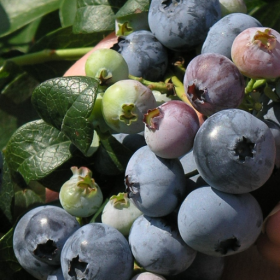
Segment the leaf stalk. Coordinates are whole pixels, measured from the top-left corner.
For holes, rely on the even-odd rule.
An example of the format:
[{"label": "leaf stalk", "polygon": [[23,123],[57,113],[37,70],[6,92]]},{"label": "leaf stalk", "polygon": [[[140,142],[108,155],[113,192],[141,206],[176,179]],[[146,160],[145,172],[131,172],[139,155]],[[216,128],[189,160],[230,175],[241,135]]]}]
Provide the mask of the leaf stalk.
[{"label": "leaf stalk", "polygon": [[84,48],[80,48],[62,49],[56,49],[58,50],[50,49],[45,49],[41,51],[27,54],[15,57],[7,60],[15,63],[20,66],[26,65],[30,65],[48,62],[49,61],[71,60],[77,60],[80,58],[92,49],[92,47],[88,47]]}]

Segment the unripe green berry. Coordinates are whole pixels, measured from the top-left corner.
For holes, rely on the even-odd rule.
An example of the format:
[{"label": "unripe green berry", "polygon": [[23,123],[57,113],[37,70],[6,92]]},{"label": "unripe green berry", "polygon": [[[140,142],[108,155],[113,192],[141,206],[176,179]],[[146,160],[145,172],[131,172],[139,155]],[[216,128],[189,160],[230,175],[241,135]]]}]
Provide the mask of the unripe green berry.
[{"label": "unripe green berry", "polygon": [[103,201],[103,195],[101,189],[92,177],[92,172],[88,168],[84,167],[77,168],[79,167],[75,166],[71,168],[73,175],[69,180],[64,183],[60,190],[59,195],[59,199],[62,206],[67,212],[74,216],[79,217],[88,217],[94,214],[98,210],[101,205]]}]

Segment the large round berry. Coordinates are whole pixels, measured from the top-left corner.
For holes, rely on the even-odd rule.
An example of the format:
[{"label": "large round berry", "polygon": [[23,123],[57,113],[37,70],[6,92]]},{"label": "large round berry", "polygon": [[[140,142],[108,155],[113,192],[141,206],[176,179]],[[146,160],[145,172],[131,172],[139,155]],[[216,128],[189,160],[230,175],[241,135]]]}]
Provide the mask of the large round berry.
[{"label": "large round berry", "polygon": [[134,257],[138,264],[145,269],[145,270],[163,275],[175,275],[187,269],[191,264],[195,258],[197,252],[191,248],[182,240],[177,227],[176,216],[158,218],[154,218],[143,215],[136,219],[131,228],[129,236],[129,243]]},{"label": "large round berry", "polygon": [[235,39],[232,45],[231,54],[232,59],[235,64],[243,75],[253,79],[269,79],[278,78],[280,75],[280,34],[275,30],[271,28],[265,27],[252,27],[245,30],[238,35]]},{"label": "large round berry", "polygon": [[195,109],[204,115],[208,116],[220,110],[231,108],[237,108],[240,104],[244,96],[245,82],[243,77],[232,61],[224,55],[212,53],[204,53],[206,54],[201,54],[192,59],[188,65],[185,72],[184,81],[185,92],[188,98]]},{"label": "large round berry", "polygon": [[87,76],[95,78],[99,80],[101,84],[106,85],[111,85],[116,82],[123,79],[127,79],[129,73],[127,64],[123,57],[116,51],[111,49],[98,49],[89,55],[86,61],[85,67],[85,71]]},{"label": "large round berry", "polygon": [[77,230],[80,226],[76,219],[65,211],[64,209],[54,206],[41,206],[33,209],[28,212],[20,219],[15,228],[13,238],[13,247],[15,255],[18,261],[23,268],[37,279],[45,280],[49,274],[57,268],[60,264],[60,259],[62,247],[69,236]]},{"label": "large round berry", "polygon": [[181,205],[178,214],[178,226],[180,234],[185,242],[191,247],[199,252],[209,255],[222,257],[223,256],[235,254],[243,251],[251,246],[255,242],[261,231],[263,219],[262,211],[256,199],[250,193],[236,195],[234,194],[228,194],[214,189],[209,186],[205,186],[192,191],[186,198]]},{"label": "large round berry", "polygon": [[71,178],[64,183],[61,187],[59,193],[59,199],[62,206],[67,212],[74,216],[79,217],[88,217],[94,214],[98,210],[101,205],[103,201],[103,195],[101,190],[99,186],[92,177],[92,171],[87,168],[83,166],[79,168],[75,166],[71,167],[72,174]]},{"label": "large round berry", "polygon": [[146,142],[152,151],[157,155],[164,158],[177,158],[182,156],[192,149],[194,138],[196,133],[199,128],[199,121],[195,110],[190,106],[182,101],[176,100],[171,100],[154,109],[149,110],[144,116],[145,127],[144,134]]},{"label": "large round berry", "polygon": [[160,42],[169,49],[180,51],[178,50],[187,51],[193,49],[199,45],[202,44],[206,37],[210,27],[221,18],[221,12],[219,0],[178,0],[174,1],[158,0],[152,0],[149,9],[148,20],[151,31]]},{"label": "large round berry", "polygon": [[99,223],[90,223],[83,226],[70,237],[69,237],[64,246],[61,255],[61,264],[63,275],[65,280],[81,279],[86,280],[100,279],[105,280],[119,279],[128,280],[131,278],[133,270],[133,257],[128,242],[120,232],[114,228],[105,224]]},{"label": "large round berry", "polygon": [[259,188],[266,182],[272,173],[274,166],[276,151],[274,138],[269,128],[265,123],[248,112],[238,109],[223,110],[209,117],[201,126],[196,135],[194,142],[193,151],[198,171],[205,181],[211,186],[219,190],[231,193],[243,193],[250,192]]},{"label": "large round berry", "polygon": [[164,73],[165,74],[168,64],[168,57],[167,52],[165,48],[155,37],[150,31],[144,30],[136,31],[130,34],[123,40],[118,43],[119,47],[118,51],[124,58],[128,65],[129,74],[146,79],[152,81],[157,81],[163,78]]},{"label": "large round berry", "polygon": [[142,132],[144,129],[143,116],[147,111],[149,109],[156,107],[156,100],[152,92],[149,88],[137,81],[133,80],[122,80],[115,83],[108,88],[104,93],[102,100],[102,108],[104,119],[108,126],[112,129],[117,132],[122,133],[132,134]]},{"label": "large round berry", "polygon": [[135,152],[130,159],[127,165],[125,173],[125,182],[128,196],[131,197],[136,206],[146,215],[153,217],[159,217],[164,216],[172,212],[182,200],[187,192],[186,182],[182,165],[178,158],[170,159],[166,159],[156,156],[156,154],[152,152],[148,146],[144,146]]}]

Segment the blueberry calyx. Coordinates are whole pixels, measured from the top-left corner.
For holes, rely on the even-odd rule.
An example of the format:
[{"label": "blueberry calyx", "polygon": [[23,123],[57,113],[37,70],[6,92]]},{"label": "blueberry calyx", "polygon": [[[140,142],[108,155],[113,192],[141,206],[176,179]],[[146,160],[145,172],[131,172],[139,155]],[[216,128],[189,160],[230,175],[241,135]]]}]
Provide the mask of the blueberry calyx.
[{"label": "blueberry calyx", "polygon": [[121,122],[122,121],[124,122],[128,125],[130,125],[133,121],[137,121],[137,114],[133,113],[133,110],[135,106],[134,104],[123,104],[122,107],[122,113],[119,118]]},{"label": "blueberry calyx", "polygon": [[192,100],[203,104],[205,101],[205,96],[207,92],[207,88],[205,88],[202,90],[197,87],[195,83],[193,83],[187,87],[187,93]]},{"label": "blueberry calyx", "polygon": [[128,176],[129,175],[125,176],[125,183],[127,195],[128,198],[132,198],[133,196],[134,195],[138,193],[138,191],[135,187],[135,185],[134,187],[135,183],[129,181]]},{"label": "blueberry calyx", "polygon": [[152,109],[149,109],[145,115],[144,113],[143,121],[146,125],[149,128],[155,130],[159,128],[159,124],[161,119],[163,118],[163,114],[160,108],[156,108]]},{"label": "blueberry calyx", "polygon": [[228,251],[237,251],[240,246],[238,239],[234,236],[230,238],[225,240],[219,241],[219,243],[215,245],[215,252],[218,252],[222,254],[222,255],[226,255]]},{"label": "blueberry calyx", "polygon": [[57,250],[58,250],[56,245],[54,241],[49,239],[46,243],[38,244],[35,250],[34,251],[34,255],[35,255],[43,259],[45,259],[52,260],[55,255],[57,254]]},{"label": "blueberry calyx", "polygon": [[119,194],[111,196],[110,199],[110,201],[114,207],[120,209],[127,208],[129,207],[129,203],[128,194],[126,193],[119,193]]},{"label": "blueberry calyx", "polygon": [[253,43],[257,44],[260,48],[263,48],[270,52],[275,48],[277,39],[276,38],[275,36],[271,34],[271,29],[266,29],[263,31],[258,30],[255,34],[253,38]]},{"label": "blueberry calyx", "polygon": [[175,6],[179,4],[178,3],[181,1],[179,0],[164,0],[163,2],[162,0],[162,5],[163,9],[166,9],[171,6]]},{"label": "blueberry calyx", "polygon": [[246,157],[249,157],[253,158],[254,156],[253,149],[254,151],[255,143],[252,143],[250,140],[243,136],[242,139],[238,139],[238,141],[234,149],[236,157],[237,155],[238,157],[238,159],[243,162],[245,161]]},{"label": "blueberry calyx", "polygon": [[76,279],[80,280],[87,279],[86,275],[88,271],[87,272],[87,267],[88,263],[87,262],[83,262],[79,259],[79,255],[77,255],[77,257],[72,259],[70,262],[70,266],[68,274],[69,274],[69,276],[73,277]]},{"label": "blueberry calyx", "polygon": [[110,80],[113,76],[112,77],[112,72],[105,68],[100,68],[97,72],[95,77],[98,79],[100,84],[102,85],[106,85]]},{"label": "blueberry calyx", "polygon": [[125,22],[123,23],[118,23],[118,30],[116,35],[120,36],[122,35],[126,36],[130,34],[132,31],[133,33],[133,29],[130,25],[129,22]]}]

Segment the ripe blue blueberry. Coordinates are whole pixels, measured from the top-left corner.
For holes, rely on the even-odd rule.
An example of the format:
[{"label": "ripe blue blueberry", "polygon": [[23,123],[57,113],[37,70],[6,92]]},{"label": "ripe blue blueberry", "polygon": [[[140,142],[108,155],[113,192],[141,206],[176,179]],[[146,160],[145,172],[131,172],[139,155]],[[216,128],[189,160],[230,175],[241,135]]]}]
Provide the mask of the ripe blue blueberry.
[{"label": "ripe blue blueberry", "polygon": [[45,280],[48,275],[60,265],[60,254],[63,246],[67,238],[80,227],[80,226],[76,219],[60,207],[52,206],[41,206],[33,209],[28,212],[20,219],[15,228],[13,238],[13,248],[16,257],[21,266],[35,278]]},{"label": "ripe blue blueberry", "polygon": [[130,34],[123,40],[118,43],[119,47],[118,51],[123,57],[128,65],[129,73],[134,76],[141,77],[148,80],[153,81],[157,81],[163,78],[164,73],[165,74],[168,64],[168,56],[167,52],[165,48],[155,37],[150,31],[144,30],[139,30],[141,31],[136,31]]},{"label": "ripe blue blueberry", "polygon": [[201,126],[196,135],[194,142],[193,151],[198,171],[205,181],[212,187],[225,192],[236,194],[250,192],[259,188],[268,180],[272,173],[274,166],[276,153],[275,142],[274,138],[269,128],[265,123],[248,112],[238,109],[229,109],[217,112],[208,118]]},{"label": "ripe blue blueberry", "polygon": [[133,201],[139,210],[144,214],[153,217],[162,217],[172,212],[186,195],[186,182],[182,165],[178,159],[164,159],[155,155],[147,145],[137,150],[130,159],[127,165],[125,173],[125,182],[128,195]]},{"label": "ripe blue blueberry", "polygon": [[134,221],[134,222],[131,228],[129,236],[129,243],[135,260],[147,271],[167,276],[171,275],[175,275],[183,271],[189,267],[195,258],[196,255],[196,251],[189,247],[182,239],[179,233],[176,222],[176,217],[170,216],[172,217],[154,218],[142,215]]},{"label": "ripe blue blueberry", "polygon": [[255,242],[261,231],[263,216],[261,208],[257,201],[250,193],[240,194],[230,194],[216,190],[208,185],[197,189],[191,192],[182,203],[178,213],[178,226],[180,234],[185,242],[191,247],[199,252],[209,255],[220,257],[235,254],[243,251],[251,246]]},{"label": "ripe blue blueberry", "polygon": [[118,230],[108,225],[100,223],[90,223],[83,226],[70,237],[69,237],[64,246],[61,255],[61,266],[65,280],[72,280],[76,279],[91,280],[95,279],[110,280],[115,279],[130,280],[133,270],[133,257],[127,240]]},{"label": "ripe blue blueberry", "polygon": [[203,43],[207,35],[207,33],[210,27],[221,18],[221,10],[219,0],[178,0],[174,1],[162,0],[152,0],[149,8],[148,19],[149,26],[151,31],[160,42],[169,49],[179,51],[187,51],[193,49]]}]

